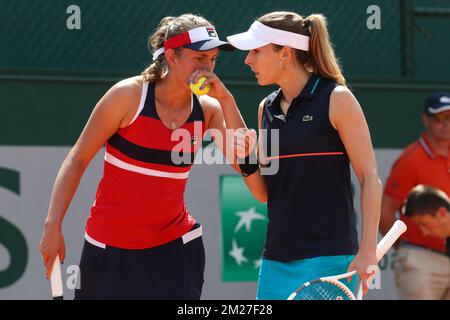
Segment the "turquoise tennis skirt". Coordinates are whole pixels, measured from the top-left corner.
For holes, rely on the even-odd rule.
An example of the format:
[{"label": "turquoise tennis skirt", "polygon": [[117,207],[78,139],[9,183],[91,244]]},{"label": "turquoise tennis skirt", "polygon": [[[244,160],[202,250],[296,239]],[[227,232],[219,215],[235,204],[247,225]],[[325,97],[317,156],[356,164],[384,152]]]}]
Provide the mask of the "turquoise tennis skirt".
[{"label": "turquoise tennis skirt", "polygon": [[[340,255],[338,256],[325,256],[286,262],[282,262],[266,259],[262,259],[259,274],[257,293],[256,300],[284,300],[304,283],[315,279],[321,277],[331,276],[346,273],[351,262],[354,258],[354,255]],[[350,289],[355,293],[359,276],[355,275],[348,284],[346,279],[340,280]]]}]

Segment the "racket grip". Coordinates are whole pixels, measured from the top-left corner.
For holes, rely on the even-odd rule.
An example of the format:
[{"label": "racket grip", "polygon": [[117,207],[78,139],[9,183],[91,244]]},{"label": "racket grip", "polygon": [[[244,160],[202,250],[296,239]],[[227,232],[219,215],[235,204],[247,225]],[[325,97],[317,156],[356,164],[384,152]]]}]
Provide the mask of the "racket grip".
[{"label": "racket grip", "polygon": [[57,255],[54,262],[52,270],[50,279],[51,285],[52,296],[54,300],[62,300],[63,298],[63,287],[61,271],[61,265],[60,260],[58,255]]},{"label": "racket grip", "polygon": [[404,222],[400,220],[397,220],[388,232],[377,245],[377,253],[376,251],[378,261],[380,261],[386,253],[403,233],[407,230],[407,228]]}]

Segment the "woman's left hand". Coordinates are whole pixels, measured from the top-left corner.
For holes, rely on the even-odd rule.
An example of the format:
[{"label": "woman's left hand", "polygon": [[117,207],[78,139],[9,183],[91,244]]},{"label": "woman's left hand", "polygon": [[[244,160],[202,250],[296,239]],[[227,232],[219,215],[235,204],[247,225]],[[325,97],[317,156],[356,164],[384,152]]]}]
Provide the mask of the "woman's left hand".
[{"label": "woman's left hand", "polygon": [[208,96],[212,97],[220,101],[231,96],[231,94],[227,88],[217,76],[217,75],[212,72],[205,69],[199,69],[194,71],[190,77],[187,83],[196,83],[201,77],[205,77],[206,79],[201,88],[201,89],[208,85],[211,87],[209,93],[208,91]]},{"label": "woman's left hand", "polygon": [[376,249],[370,250],[360,248],[357,254],[349,266],[348,271],[356,270],[359,276],[360,280],[362,284],[363,296],[368,292],[368,279],[378,271],[378,263],[376,255]]}]

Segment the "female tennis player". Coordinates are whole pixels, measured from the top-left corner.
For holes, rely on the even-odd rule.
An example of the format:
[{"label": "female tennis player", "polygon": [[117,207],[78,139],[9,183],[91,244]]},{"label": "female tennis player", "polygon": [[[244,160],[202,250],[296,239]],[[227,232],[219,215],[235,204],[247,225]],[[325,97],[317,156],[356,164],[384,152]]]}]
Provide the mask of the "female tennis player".
[{"label": "female tennis player", "polygon": [[[167,17],[162,19],[156,31],[149,39],[149,44],[154,51],[153,62],[141,75],[121,81],[113,86],[99,101],[79,138],[62,165],[55,182],[40,248],[48,278],[56,255],[64,260],[65,244],[61,228],[63,219],[84,172],[90,161],[102,146],[106,144],[104,170],[85,230],[85,242],[80,262],[81,286],[75,293],[75,299],[199,299],[201,295],[205,260],[201,226],[186,210],[183,195],[196,150],[200,146],[204,131],[213,128],[225,135],[225,127],[221,108],[237,109],[233,98],[218,79],[208,96],[197,97],[190,91],[188,80],[195,70],[206,70],[212,73],[220,49],[233,50],[230,45],[219,39],[213,25],[204,18],[190,14],[185,14],[178,17]],[[187,143],[172,137],[188,135]],[[180,143],[182,143],[182,161],[178,161]],[[223,150],[224,141],[216,141]]]},{"label": "female tennis player", "polygon": [[[246,183],[256,199],[268,203],[268,229],[258,283],[257,299],[286,299],[299,285],[316,278],[344,273],[348,270],[356,270],[363,283],[363,292],[367,291],[366,281],[372,266],[377,266],[376,250],[382,185],[377,173],[376,161],[367,124],[359,103],[347,87],[330,42],[324,15],[314,14],[305,18],[294,12],[272,12],[257,19],[247,32],[227,37],[228,42],[238,49],[249,50],[245,62],[255,74],[259,86],[276,84],[280,88],[261,101],[258,113],[259,143],[256,143],[256,131],[243,129],[237,131],[236,148],[248,158],[258,144],[258,159],[266,166],[279,162],[276,174],[262,175],[258,164],[250,165],[243,172]],[[362,232],[361,242],[358,246],[355,214],[352,200],[350,162],[361,184]],[[237,116],[230,116],[233,110],[222,105],[227,126],[238,127]],[[192,81],[202,76],[208,76],[208,72],[198,72]],[[269,153],[276,144],[279,150],[278,154]],[[276,130],[279,134],[279,141],[271,138]],[[357,278],[350,283],[354,291]],[[268,140],[263,142],[264,134]]]}]

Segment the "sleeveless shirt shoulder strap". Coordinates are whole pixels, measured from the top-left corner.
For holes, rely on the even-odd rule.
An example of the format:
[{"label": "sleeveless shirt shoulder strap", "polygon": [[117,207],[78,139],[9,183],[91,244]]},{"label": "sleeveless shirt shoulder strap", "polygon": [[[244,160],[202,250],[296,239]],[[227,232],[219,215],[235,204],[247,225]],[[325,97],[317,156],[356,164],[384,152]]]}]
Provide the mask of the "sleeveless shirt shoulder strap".
[{"label": "sleeveless shirt shoulder strap", "polygon": [[193,94],[192,95],[192,101],[193,103],[191,116],[189,120],[187,121],[200,121],[204,122],[205,120],[203,109],[197,96]]},{"label": "sleeveless shirt shoulder strap", "polygon": [[132,119],[128,124],[128,126],[132,125],[134,122],[143,111],[145,107],[146,101],[149,85],[149,83],[145,81],[143,81],[141,92],[140,101],[137,109]]},{"label": "sleeveless shirt shoulder strap", "polygon": [[269,120],[269,122],[272,122],[273,121],[273,117],[271,113],[269,112],[268,108],[273,102],[279,93],[280,91],[280,89],[278,89],[267,96],[264,102],[263,109],[262,117],[261,121],[263,124],[265,120]]},{"label": "sleeveless shirt shoulder strap", "polygon": [[325,93],[329,96],[336,87],[340,85],[334,81],[328,79],[322,78],[321,77],[321,81],[325,82],[324,83],[322,86],[322,87],[321,91]]},{"label": "sleeveless shirt shoulder strap", "polygon": [[155,97],[155,83],[148,83],[147,95],[146,96],[145,101],[141,114],[150,117],[157,119],[159,119],[159,118],[156,112]]}]

